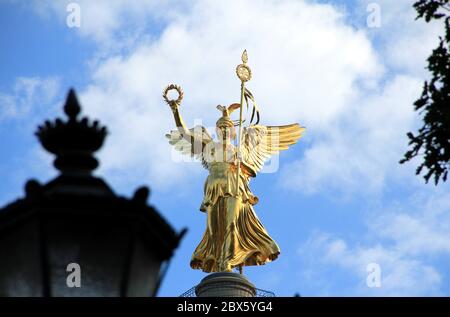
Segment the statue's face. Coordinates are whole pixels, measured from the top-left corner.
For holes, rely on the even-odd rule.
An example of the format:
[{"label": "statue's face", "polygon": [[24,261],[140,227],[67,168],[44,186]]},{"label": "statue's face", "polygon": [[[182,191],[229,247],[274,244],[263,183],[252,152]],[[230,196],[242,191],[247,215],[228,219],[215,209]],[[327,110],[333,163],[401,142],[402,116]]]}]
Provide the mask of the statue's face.
[{"label": "statue's face", "polygon": [[229,143],[235,139],[236,137],[236,132],[234,127],[217,127],[216,130],[218,138],[218,139],[224,143]]}]

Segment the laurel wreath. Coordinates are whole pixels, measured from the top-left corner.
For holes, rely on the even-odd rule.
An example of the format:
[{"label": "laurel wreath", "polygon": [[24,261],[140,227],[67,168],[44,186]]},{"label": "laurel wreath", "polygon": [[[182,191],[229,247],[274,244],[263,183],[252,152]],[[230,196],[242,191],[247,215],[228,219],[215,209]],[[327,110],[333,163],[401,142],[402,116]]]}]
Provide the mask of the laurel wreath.
[{"label": "laurel wreath", "polygon": [[[170,84],[164,89],[163,93],[163,97],[166,103],[170,105],[173,105],[174,103],[178,105],[180,105],[183,98],[183,91],[180,86],[174,84]],[[168,92],[171,90],[176,90],[178,94],[178,98],[175,100],[170,100],[168,97]]]}]

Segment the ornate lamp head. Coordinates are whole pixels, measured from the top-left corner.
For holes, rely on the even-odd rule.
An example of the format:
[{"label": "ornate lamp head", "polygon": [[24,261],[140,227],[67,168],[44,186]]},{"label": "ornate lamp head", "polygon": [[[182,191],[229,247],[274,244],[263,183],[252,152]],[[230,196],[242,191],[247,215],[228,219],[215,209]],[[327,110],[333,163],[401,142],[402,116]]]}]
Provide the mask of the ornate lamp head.
[{"label": "ornate lamp head", "polygon": [[53,122],[47,121],[42,125],[38,127],[36,134],[45,150],[57,155],[53,165],[63,173],[77,173],[88,174],[98,166],[98,161],[93,157],[93,153],[97,151],[102,145],[107,134],[106,128],[101,126],[98,121],[89,122],[87,117],[78,120],[81,109],[74,90],[70,89],[64,107],[64,111],[68,118],[67,122],[59,118]]}]

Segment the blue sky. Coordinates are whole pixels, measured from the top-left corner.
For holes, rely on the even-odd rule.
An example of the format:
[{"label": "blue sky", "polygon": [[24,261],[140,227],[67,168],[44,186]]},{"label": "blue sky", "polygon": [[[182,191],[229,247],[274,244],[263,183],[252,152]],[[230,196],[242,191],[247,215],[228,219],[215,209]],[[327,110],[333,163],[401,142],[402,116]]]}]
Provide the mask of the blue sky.
[{"label": "blue sky", "polygon": [[[268,125],[298,122],[308,128],[304,138],[289,151],[280,154],[278,172],[262,174],[252,181],[251,188],[261,199],[255,210],[268,231],[281,247],[282,255],[267,266],[246,268],[244,272],[259,288],[270,290],[281,296],[291,296],[297,293],[308,296],[450,295],[450,191],[447,183],[437,187],[423,184],[422,178],[414,175],[415,163],[400,166],[398,162],[407,148],[406,133],[421,123],[410,105],[420,94],[423,80],[427,78],[425,59],[437,43],[440,26],[414,21],[413,1],[297,1],[220,2],[216,1],[134,1],[132,5],[121,1],[77,1],[81,9],[80,28],[69,28],[66,23],[68,1],[0,1],[0,131],[2,155],[0,159],[0,206],[23,194],[24,182],[31,176],[45,183],[57,174],[51,167],[52,158],[41,149],[33,134],[37,125],[45,119],[60,116],[63,101],[69,87],[76,87],[85,114],[99,119],[112,131],[99,155],[102,165],[96,173],[107,179],[117,193],[129,197],[140,184],[152,187],[151,201],[177,230],[187,226],[190,230],[175,254],[159,296],[177,296],[200,281],[204,273],[190,269],[188,261],[204,230],[206,216],[198,211],[202,196],[203,182],[207,174],[197,162],[179,162],[163,135],[174,128],[170,112],[160,96],[164,86],[173,81],[183,87],[185,95],[181,111],[190,127],[200,120],[207,127],[212,127],[219,114],[214,106],[238,102],[239,83],[233,71],[246,47],[254,76],[248,85],[261,109],[262,123]],[[367,266],[376,262],[381,270],[381,286],[374,288],[366,286]],[[380,25],[374,28],[367,24],[369,3],[375,3],[380,11]]]}]

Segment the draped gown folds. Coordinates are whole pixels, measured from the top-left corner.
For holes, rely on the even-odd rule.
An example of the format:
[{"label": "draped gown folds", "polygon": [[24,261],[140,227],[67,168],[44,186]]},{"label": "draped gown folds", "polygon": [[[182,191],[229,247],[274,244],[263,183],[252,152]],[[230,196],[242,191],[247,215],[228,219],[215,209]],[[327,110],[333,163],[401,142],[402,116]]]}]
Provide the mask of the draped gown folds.
[{"label": "draped gown folds", "polygon": [[207,213],[207,226],[201,241],[195,250],[190,263],[192,268],[201,269],[206,272],[215,272],[230,271],[233,267],[256,265],[261,265],[276,259],[281,250],[276,243],[269,235],[255,213],[253,207],[258,202],[258,198],[254,196],[249,187],[249,176],[244,172],[240,174],[239,185],[240,196],[236,197],[236,177],[237,169],[235,164],[224,162],[212,162],[209,167],[209,175],[206,180],[204,190],[204,199],[200,209]]}]

